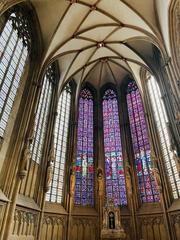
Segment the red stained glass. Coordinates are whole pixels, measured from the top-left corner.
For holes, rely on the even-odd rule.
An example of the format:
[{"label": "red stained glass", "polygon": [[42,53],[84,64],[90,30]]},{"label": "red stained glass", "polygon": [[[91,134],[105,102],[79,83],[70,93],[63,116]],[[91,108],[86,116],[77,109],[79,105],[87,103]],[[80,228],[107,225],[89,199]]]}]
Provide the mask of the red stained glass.
[{"label": "red stained glass", "polygon": [[78,121],[77,144],[77,149],[76,172],[76,178],[75,201],[75,205],[87,205],[94,206],[94,173],[93,150],[93,97],[91,93],[88,89],[83,89],[80,94],[79,105],[79,117]]},{"label": "red stained glass", "polygon": [[155,181],[152,175],[151,171],[152,167],[152,163],[150,157],[150,146],[149,142],[147,126],[146,125],[145,116],[144,112],[143,105],[140,93],[135,81],[129,83],[127,90],[127,101],[129,117],[131,133],[134,153],[135,162],[137,173],[139,185],[139,189],[142,202],[157,202],[160,200],[158,190],[157,192]]},{"label": "red stained glass", "polygon": [[120,130],[119,121],[118,106],[117,99],[116,95],[114,91],[109,88],[105,93],[103,97],[103,114],[104,136],[104,150],[105,154],[106,172],[106,189],[107,199],[109,200],[113,198],[115,205],[127,205],[126,189],[125,184],[125,180],[123,162],[121,148]]}]

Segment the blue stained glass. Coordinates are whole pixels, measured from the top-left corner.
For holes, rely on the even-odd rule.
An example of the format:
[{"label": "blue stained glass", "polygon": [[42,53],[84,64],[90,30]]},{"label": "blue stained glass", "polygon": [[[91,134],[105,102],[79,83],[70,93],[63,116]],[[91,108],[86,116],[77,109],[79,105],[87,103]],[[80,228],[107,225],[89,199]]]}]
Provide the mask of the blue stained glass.
[{"label": "blue stained glass", "polygon": [[157,190],[154,178],[151,172],[152,166],[152,162],[150,158],[150,146],[149,142],[147,126],[146,125],[145,116],[144,112],[143,105],[140,93],[135,81],[129,83],[127,90],[127,94],[126,96],[127,100],[128,110],[130,125],[132,139],[134,154],[136,168],[138,179],[140,195],[142,202],[158,202],[160,199],[159,194]]},{"label": "blue stained glass", "polygon": [[105,93],[103,97],[103,113],[104,135],[104,150],[105,154],[106,184],[106,188],[107,200],[113,199],[116,206],[120,205],[122,206],[127,204],[126,190],[125,183],[124,168],[121,147],[120,130],[119,121],[118,106],[117,99],[116,95],[114,91],[109,88]]},{"label": "blue stained glass", "polygon": [[93,98],[91,92],[87,89],[83,89],[80,94],[79,105],[79,117],[78,121],[77,142],[77,149],[76,172],[76,178],[75,201],[75,205],[87,205],[94,206],[94,172],[93,149]]}]

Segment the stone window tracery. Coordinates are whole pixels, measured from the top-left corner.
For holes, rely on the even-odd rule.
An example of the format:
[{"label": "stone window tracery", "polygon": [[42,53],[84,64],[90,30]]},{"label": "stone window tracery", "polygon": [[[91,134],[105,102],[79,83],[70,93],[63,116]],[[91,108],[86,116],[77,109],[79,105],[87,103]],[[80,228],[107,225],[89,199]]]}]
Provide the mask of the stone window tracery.
[{"label": "stone window tracery", "polygon": [[159,202],[160,198],[156,186],[154,178],[152,174],[152,163],[150,155],[150,146],[147,127],[146,123],[145,116],[142,99],[138,88],[135,82],[136,81],[132,81],[128,84],[126,96],[127,100],[128,110],[130,126],[132,141],[134,154],[134,158],[136,169],[138,180],[138,185],[140,194],[141,202],[145,203],[146,202]]},{"label": "stone window tracery", "polygon": [[94,167],[93,136],[93,98],[92,94],[89,89],[84,88],[80,93],[79,106],[78,130],[77,133],[77,148],[76,171],[76,175],[75,198],[75,205],[81,205],[86,206],[84,205],[94,206]]},{"label": "stone window tracery", "polygon": [[57,111],[57,115],[55,124],[54,135],[54,150],[55,158],[52,168],[53,166],[53,174],[52,181],[50,186],[50,190],[48,191],[46,196],[46,200],[52,202],[62,203],[63,198],[64,180],[65,164],[67,147],[68,135],[68,131],[70,115],[71,99],[71,89],[69,85],[69,83],[64,89],[61,94],[58,102]]},{"label": "stone window tracery", "polygon": [[0,137],[3,138],[13,106],[25,67],[26,61],[31,48],[31,40],[30,27],[27,19],[25,15],[24,15],[19,11],[15,11],[10,13],[6,23],[4,27],[0,36]]},{"label": "stone window tracery", "polygon": [[154,115],[159,136],[162,152],[165,163],[166,168],[168,177],[171,185],[173,196],[176,199],[180,197],[180,178],[178,174],[177,168],[175,160],[175,154],[173,157],[173,153],[171,150],[171,146],[170,137],[169,137],[167,124],[169,123],[166,111],[160,90],[159,86],[156,80],[153,76],[150,76],[147,83],[148,88],[151,102],[152,104]]},{"label": "stone window tracery", "polygon": [[48,120],[47,118],[49,110],[52,93],[52,85],[54,81],[55,83],[55,71],[53,65],[50,65],[47,69],[45,74],[44,77],[41,92],[38,103],[38,105],[35,118],[34,138],[31,146],[32,160],[39,164],[41,160],[42,154],[43,145],[45,137],[46,129]]},{"label": "stone window tracery", "polygon": [[105,160],[106,182],[106,193],[107,201],[113,201],[116,206],[120,205],[122,206],[127,204],[126,187],[125,182],[124,165],[123,161],[121,141],[120,132],[119,117],[117,97],[115,92],[111,88],[105,91],[103,98],[103,122],[104,130],[103,128],[104,136],[104,146]]}]

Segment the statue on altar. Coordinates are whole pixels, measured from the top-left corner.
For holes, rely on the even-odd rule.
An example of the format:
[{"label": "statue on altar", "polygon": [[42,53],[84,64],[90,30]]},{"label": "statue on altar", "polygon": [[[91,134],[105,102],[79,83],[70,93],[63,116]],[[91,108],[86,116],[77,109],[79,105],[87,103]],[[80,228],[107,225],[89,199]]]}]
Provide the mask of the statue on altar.
[{"label": "statue on altar", "polygon": [[120,208],[115,206],[114,207],[114,203],[113,199],[110,199],[107,203],[106,207],[103,208],[103,224],[101,232],[101,239],[118,239],[116,240],[126,239],[126,234],[121,224],[120,213]]},{"label": "statue on altar", "polygon": [[115,229],[115,217],[114,212],[109,212],[109,217],[108,215],[109,219],[109,229]]}]

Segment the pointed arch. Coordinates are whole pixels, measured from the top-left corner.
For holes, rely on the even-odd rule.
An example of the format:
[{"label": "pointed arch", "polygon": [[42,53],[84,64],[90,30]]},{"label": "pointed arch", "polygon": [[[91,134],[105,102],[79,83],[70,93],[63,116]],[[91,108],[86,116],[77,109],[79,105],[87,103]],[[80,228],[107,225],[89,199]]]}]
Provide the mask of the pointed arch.
[{"label": "pointed arch", "polygon": [[57,109],[57,113],[54,130],[54,152],[55,158],[52,166],[53,170],[53,175],[49,190],[46,195],[46,201],[53,202],[62,203],[63,201],[64,180],[65,168],[67,151],[69,122],[70,118],[71,102],[71,97],[72,93],[70,84],[68,83],[64,88],[60,95],[58,102]]},{"label": "pointed arch", "polygon": [[94,103],[93,96],[91,92],[88,88],[84,88],[80,93],[79,104],[78,130],[77,131],[77,148],[76,171],[76,177],[75,200],[75,204],[78,205],[83,205],[83,206],[87,205],[94,206],[94,162],[93,139],[94,134],[93,131],[93,114],[94,106],[93,108]]},{"label": "pointed arch", "polygon": [[0,137],[3,138],[14,103],[23,74],[26,64],[31,48],[31,42],[30,25],[28,20],[21,11],[16,10],[8,13],[7,20],[3,29],[0,36],[0,50],[1,48],[0,55]]},{"label": "pointed arch", "polygon": [[104,143],[105,164],[106,178],[106,189],[107,201],[113,200],[116,206],[120,205],[122,206],[127,204],[126,188],[125,183],[124,164],[123,160],[121,142],[120,131],[119,118],[118,105],[117,96],[114,90],[110,89],[105,90],[103,97],[102,105],[103,109],[103,121]]},{"label": "pointed arch", "polygon": [[169,121],[166,110],[165,106],[160,89],[159,85],[157,81],[154,77],[154,76],[150,75],[149,79],[148,77],[147,85],[151,103],[153,109],[154,117],[161,146],[163,158],[164,160],[168,178],[171,186],[172,192],[174,199],[180,198],[180,176],[179,176],[177,167],[178,165],[178,160],[176,163],[176,158],[178,158],[178,153],[175,145],[173,147],[170,139],[168,127]]},{"label": "pointed arch", "polygon": [[148,133],[142,99],[139,90],[135,81],[132,81],[127,85],[126,96],[128,108],[128,111],[130,126],[132,141],[134,154],[134,158],[138,180],[139,189],[140,197],[142,203],[149,202],[159,202],[160,198],[156,186],[154,178],[152,174],[152,163],[150,155],[150,144],[149,140]]}]

